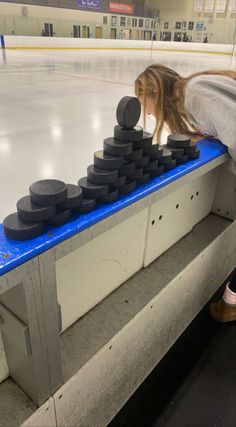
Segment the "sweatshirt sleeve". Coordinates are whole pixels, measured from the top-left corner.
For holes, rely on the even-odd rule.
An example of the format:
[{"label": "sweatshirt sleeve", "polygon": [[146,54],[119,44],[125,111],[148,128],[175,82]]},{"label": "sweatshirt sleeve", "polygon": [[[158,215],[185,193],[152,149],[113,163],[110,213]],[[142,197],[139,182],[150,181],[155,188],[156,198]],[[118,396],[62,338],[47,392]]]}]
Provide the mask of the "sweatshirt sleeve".
[{"label": "sweatshirt sleeve", "polygon": [[222,143],[228,147],[228,152],[231,157],[230,168],[231,171],[236,174],[236,83],[233,79],[223,76],[209,75],[204,75],[192,79],[187,85],[185,93],[185,106],[194,124],[205,134],[219,139]]}]

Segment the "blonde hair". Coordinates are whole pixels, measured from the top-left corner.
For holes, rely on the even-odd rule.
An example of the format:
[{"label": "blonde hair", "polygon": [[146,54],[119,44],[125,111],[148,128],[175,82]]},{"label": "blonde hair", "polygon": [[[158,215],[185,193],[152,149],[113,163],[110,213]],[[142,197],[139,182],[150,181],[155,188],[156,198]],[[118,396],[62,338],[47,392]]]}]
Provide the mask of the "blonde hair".
[{"label": "blonde hair", "polygon": [[229,71],[219,70],[211,70],[195,73],[185,78],[180,75],[175,71],[162,65],[154,64],[145,69],[138,77],[135,82],[135,93],[138,98],[142,97],[144,114],[144,128],[146,125],[146,108],[147,98],[151,98],[154,102],[154,114],[156,121],[156,126],[154,132],[155,137],[159,140],[165,123],[167,124],[172,134],[173,133],[178,133],[196,136],[200,134],[199,130],[190,123],[184,104],[184,92],[187,82],[194,77],[201,75],[213,74],[227,76],[235,80],[236,80],[236,72],[228,70]]}]

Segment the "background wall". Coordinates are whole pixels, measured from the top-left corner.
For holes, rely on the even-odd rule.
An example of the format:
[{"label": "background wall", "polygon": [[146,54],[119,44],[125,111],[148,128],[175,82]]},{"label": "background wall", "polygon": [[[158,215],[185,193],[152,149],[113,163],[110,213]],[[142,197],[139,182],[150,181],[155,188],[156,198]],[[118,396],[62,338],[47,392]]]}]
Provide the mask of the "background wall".
[{"label": "background wall", "polygon": [[[122,15],[125,20],[125,25],[121,27],[120,22],[121,16],[117,16],[117,25],[112,25],[112,15],[108,13],[109,0],[102,0],[102,13],[78,10],[77,4],[77,0],[48,0],[50,1],[37,0],[19,1],[16,4],[11,1],[0,1],[0,33],[8,35],[25,35],[40,36],[44,27],[44,23],[53,23],[53,36],[66,37],[73,37],[73,25],[77,25],[81,26],[81,37],[85,37],[83,33],[83,27],[87,27],[91,37],[111,38],[111,28],[116,28],[115,38],[124,38],[124,30],[129,30],[129,38],[134,39],[150,39],[156,31],[158,40],[162,39],[162,31],[171,32],[170,40],[174,41],[175,33],[180,31],[182,39],[184,32],[192,42],[202,42],[207,35],[208,42],[213,43],[231,44],[236,42],[236,14],[232,14],[228,11],[224,14],[217,14],[215,10],[213,14],[202,13],[198,14],[194,13],[194,0],[145,0],[136,1],[130,0],[124,0],[123,3],[134,3],[136,12],[138,10],[146,16],[156,16],[158,20],[143,18],[142,26],[139,26],[141,15],[137,19],[137,26],[133,27],[133,17]],[[186,22],[186,31],[175,29],[175,21]],[[203,28],[200,32],[196,30],[196,22],[203,22]],[[188,22],[194,22],[194,30],[188,30]],[[47,7],[32,5],[33,4],[40,3],[47,4]],[[100,35],[96,29],[96,26],[102,28]],[[168,29],[164,29],[164,22],[168,22]],[[104,17],[107,17],[107,24],[104,23]],[[48,7],[58,5],[61,7]],[[64,9],[65,5],[70,8]]]}]

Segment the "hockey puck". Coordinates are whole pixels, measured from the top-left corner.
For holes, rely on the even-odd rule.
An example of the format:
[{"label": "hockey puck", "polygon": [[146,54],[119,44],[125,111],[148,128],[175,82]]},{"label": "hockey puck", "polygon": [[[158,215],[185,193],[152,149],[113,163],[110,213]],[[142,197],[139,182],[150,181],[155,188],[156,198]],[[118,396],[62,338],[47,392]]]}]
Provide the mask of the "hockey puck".
[{"label": "hockey puck", "polygon": [[124,158],[122,157],[118,157],[107,155],[104,153],[105,152],[101,150],[94,153],[94,163],[96,167],[107,170],[116,169],[120,168],[124,163]]},{"label": "hockey puck", "polygon": [[97,199],[97,202],[102,203],[110,203],[116,201],[118,199],[119,193],[118,189],[114,189],[110,191],[109,190],[108,194],[102,197]]},{"label": "hockey puck", "polygon": [[143,176],[137,179],[137,185],[143,185],[149,182],[150,178],[150,173],[146,172],[148,173],[144,173]]},{"label": "hockey puck", "polygon": [[171,151],[172,155],[173,158],[178,159],[179,159],[184,156],[184,149],[182,148],[175,147],[169,146],[165,146],[165,148],[167,148]]},{"label": "hockey puck", "polygon": [[134,127],[133,129],[127,130],[117,125],[114,128],[114,138],[123,142],[133,142],[141,140],[143,135],[143,131],[142,127],[138,126]]},{"label": "hockey puck", "polygon": [[126,175],[133,173],[135,169],[135,164],[134,162],[124,161],[124,165],[120,168],[119,167],[118,172],[119,176]]},{"label": "hockey puck", "polygon": [[142,149],[139,149],[135,150],[131,153],[125,156],[124,155],[125,160],[130,161],[136,161],[141,159],[143,155],[143,151]]},{"label": "hockey puck", "polygon": [[125,129],[132,129],[138,122],[140,117],[141,111],[141,107],[140,102],[137,97],[125,96],[120,101],[117,107],[116,114],[117,121],[119,125]]},{"label": "hockey puck", "polygon": [[55,212],[55,207],[54,205],[48,206],[42,206],[34,204],[29,196],[25,196],[18,200],[17,205],[17,210],[19,218],[24,221],[33,222],[37,223],[37,222],[46,220],[47,219],[51,217]]},{"label": "hockey puck", "polygon": [[184,164],[188,162],[189,158],[190,157],[186,154],[181,157],[176,159],[178,165],[179,164]]},{"label": "hockey puck", "polygon": [[158,149],[154,152],[149,154],[150,159],[154,160],[158,160],[162,157],[163,151],[163,150],[162,146],[158,146]]},{"label": "hockey puck", "polygon": [[34,223],[30,222],[22,221],[19,217],[17,213],[18,212],[16,212],[9,215],[5,218],[3,222],[4,232],[7,237],[16,240],[26,240],[31,239],[40,235],[43,233],[43,222]]},{"label": "hockey puck", "polygon": [[78,207],[73,209],[74,214],[75,213],[79,213],[83,214],[88,213],[94,210],[96,206],[96,199],[89,199],[83,198],[80,205]]},{"label": "hockey puck", "polygon": [[55,214],[52,217],[45,221],[45,224],[52,226],[59,226],[63,225],[67,222],[68,222],[71,216],[71,211],[70,209],[66,209],[64,210],[57,207],[56,210]]},{"label": "hockey puck", "polygon": [[146,166],[149,162],[149,156],[143,156],[142,158],[135,161],[135,164],[136,168],[138,167],[142,167]]},{"label": "hockey puck", "polygon": [[197,143],[192,141],[191,141],[189,146],[184,149],[186,155],[187,154],[191,154],[196,152],[197,148]]},{"label": "hockey puck", "polygon": [[158,165],[158,160],[152,160],[154,161],[150,161],[149,164],[144,167],[144,169],[146,172],[150,172],[156,169],[157,169]]},{"label": "hockey puck", "polygon": [[122,176],[119,176],[115,182],[111,184],[110,188],[111,188],[115,189],[120,187],[123,186],[126,182],[127,177],[124,175],[120,175]]},{"label": "hockey puck", "polygon": [[163,152],[161,158],[159,160],[160,164],[164,164],[168,162],[171,162],[172,158],[172,154],[170,150],[165,148],[164,147]]},{"label": "hockey puck", "polygon": [[194,160],[199,158],[200,154],[200,150],[199,149],[195,149],[197,150],[193,153],[190,153],[188,154],[189,160]]},{"label": "hockey puck", "polygon": [[118,177],[118,170],[106,170],[98,168],[94,165],[90,165],[87,169],[88,181],[92,183],[102,185],[106,184],[110,184],[116,181]]},{"label": "hockey puck", "polygon": [[170,160],[164,163],[164,167],[165,171],[168,171],[174,169],[176,167],[176,163],[177,163],[176,159],[171,159],[173,160]]},{"label": "hockey puck", "polygon": [[153,137],[154,136],[150,133],[145,131],[143,131],[142,139],[138,140],[140,141],[133,142],[133,146],[136,150],[137,149],[139,148],[144,149],[152,145]]},{"label": "hockey puck", "polygon": [[30,186],[29,190],[32,201],[36,204],[45,206],[54,205],[61,202],[65,201],[67,196],[67,191],[65,183],[61,181],[52,179],[44,179],[46,180],[41,180],[34,183]]},{"label": "hockey puck", "polygon": [[128,178],[130,181],[137,180],[137,179],[142,177],[143,175],[144,170],[143,169],[141,166],[140,168],[136,168],[134,172],[132,174],[128,175]]},{"label": "hockey puck", "polygon": [[104,196],[108,193],[109,187],[108,185],[102,185],[94,184],[88,181],[87,177],[82,177],[84,178],[79,179],[78,184],[82,189],[84,198],[88,198],[93,199]]},{"label": "hockey puck", "polygon": [[67,199],[63,202],[57,205],[57,207],[63,210],[71,209],[78,206],[81,202],[83,197],[82,189],[76,185],[72,184],[66,184],[67,192]]},{"label": "hockey puck", "polygon": [[132,143],[127,143],[119,144],[115,139],[111,137],[112,138],[107,138],[105,139],[103,144],[104,152],[105,154],[115,156],[123,156],[132,153],[133,149],[133,147]]},{"label": "hockey puck", "polygon": [[127,180],[126,184],[119,188],[119,193],[122,194],[128,194],[135,190],[136,186],[136,181],[129,181]]},{"label": "hockey puck", "polygon": [[154,170],[150,172],[152,178],[153,177],[157,177],[163,174],[164,172],[164,165],[160,165],[162,166],[158,166],[157,169]]},{"label": "hockey puck", "polygon": [[190,140],[189,136],[181,134],[172,134],[168,136],[167,141],[167,145],[174,146],[172,147],[184,148],[189,146],[190,144]]}]

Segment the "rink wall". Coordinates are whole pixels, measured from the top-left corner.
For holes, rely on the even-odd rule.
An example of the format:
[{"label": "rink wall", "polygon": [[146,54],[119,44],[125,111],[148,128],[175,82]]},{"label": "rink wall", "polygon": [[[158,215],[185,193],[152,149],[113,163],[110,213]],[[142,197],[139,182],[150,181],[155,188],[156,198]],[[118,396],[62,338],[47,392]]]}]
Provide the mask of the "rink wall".
[{"label": "rink wall", "polygon": [[222,45],[222,44],[184,43],[178,42],[146,41],[140,40],[123,40],[101,39],[82,39],[58,37],[54,38],[42,37],[16,36],[4,36],[4,40],[6,49],[84,49],[122,50],[149,50],[172,51],[195,52],[219,54],[232,55],[235,45],[229,44]]}]

